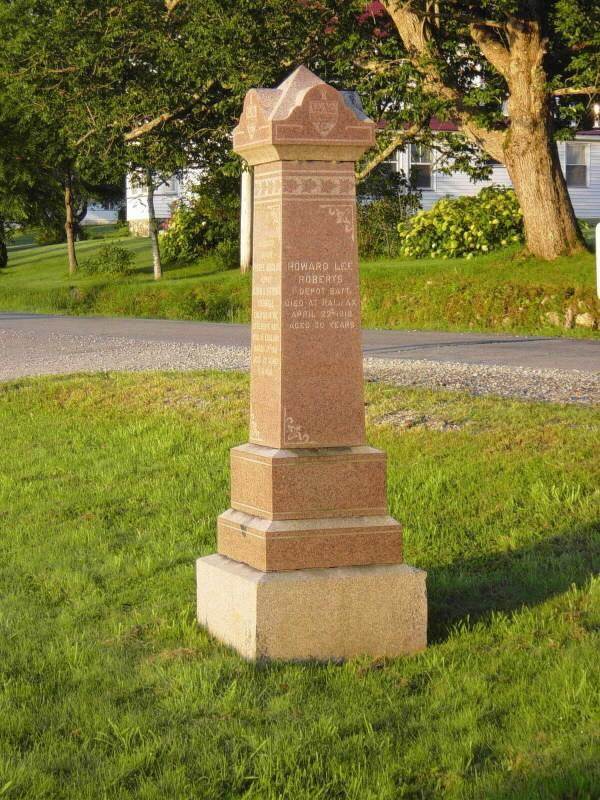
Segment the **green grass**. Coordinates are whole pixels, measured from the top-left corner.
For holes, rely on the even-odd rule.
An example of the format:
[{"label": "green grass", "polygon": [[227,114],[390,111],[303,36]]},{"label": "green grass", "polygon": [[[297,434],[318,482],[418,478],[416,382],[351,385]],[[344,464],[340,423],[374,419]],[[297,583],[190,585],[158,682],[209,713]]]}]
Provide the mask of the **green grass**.
[{"label": "green grass", "polygon": [[[598,410],[514,402],[370,385],[367,392],[370,442],[388,450],[390,511],[405,524],[406,560],[428,570],[430,648],[416,657],[381,661],[361,657],[340,665],[247,664],[196,627],[194,616],[194,559],[215,550],[215,517],[228,506],[228,448],[247,439],[247,377],[238,374],[174,373],[20,380],[0,387],[0,797],[61,800],[215,798],[395,800],[399,798],[596,798],[600,777],[598,758],[598,648],[600,644],[599,517]],[[405,432],[385,422],[391,413],[412,411],[421,422]],[[440,419],[458,424],[458,430],[429,430]]]},{"label": "green grass", "polygon": [[[205,258],[193,264],[166,269],[162,282],[154,281],[149,240],[136,237],[116,238],[110,239],[134,254],[134,273],[126,278],[116,278],[103,275],[87,275],[82,272],[71,277],[66,270],[64,244],[10,252],[8,269],[0,271],[0,310],[30,311],[53,313],[151,317],[155,318],[248,321],[250,302],[250,279],[236,271],[219,272],[212,258]],[[82,261],[99,250],[103,242],[94,239],[77,243],[78,259]]]},{"label": "green grass", "polygon": [[[361,284],[364,327],[491,331],[598,337],[600,333],[579,327],[564,330],[563,321],[568,308],[575,314],[591,313],[600,328],[600,301],[596,298],[594,256],[586,254],[549,263],[523,256],[518,250],[509,248],[501,252],[470,260],[411,260],[383,259],[361,263]],[[149,243],[145,238],[113,239],[134,253],[136,273],[125,279],[81,275],[67,276],[64,245],[11,250],[9,268],[0,272],[0,309],[73,314],[88,314],[240,322],[250,321],[250,278],[235,270],[220,273],[211,257],[183,266],[167,267],[162,282],[153,281]],[[92,239],[77,245],[81,261],[96,251],[101,243]]]},{"label": "green grass", "polygon": [[600,334],[579,328],[568,329],[550,323],[546,315],[556,313],[562,321],[569,307],[577,314],[587,312],[592,314],[600,327],[600,302],[596,296],[594,255],[590,254],[558,259],[551,263],[525,256],[514,247],[490,255],[472,259],[440,260],[442,259],[368,262],[362,265],[363,293],[362,301],[365,326],[370,327],[497,331],[559,335],[594,336]]},{"label": "green grass", "polygon": [[[124,237],[124,232],[123,227],[114,223],[108,223],[104,224],[86,225],[83,228],[86,239],[107,239],[119,237]],[[24,227],[16,230],[10,240],[10,248],[15,249],[19,249],[25,246],[32,247],[39,246],[38,237],[40,233],[40,229],[35,227]]]}]

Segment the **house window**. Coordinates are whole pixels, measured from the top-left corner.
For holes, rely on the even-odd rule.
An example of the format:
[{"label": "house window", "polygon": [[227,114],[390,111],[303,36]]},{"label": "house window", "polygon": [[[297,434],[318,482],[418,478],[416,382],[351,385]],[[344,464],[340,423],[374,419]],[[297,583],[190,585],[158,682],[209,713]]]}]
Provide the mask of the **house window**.
[{"label": "house window", "polygon": [[401,151],[398,147],[382,164],[382,172],[392,172],[397,173],[401,172],[401,163],[400,165]]},{"label": "house window", "polygon": [[568,186],[577,187],[588,187],[588,181],[589,145],[581,143],[574,143],[570,142],[566,144],[566,181]]},{"label": "house window", "polygon": [[410,169],[411,181],[416,188],[425,189],[431,189],[433,184],[433,180],[432,157],[430,148],[418,143],[412,143],[410,149]]},{"label": "house window", "polygon": [[159,183],[159,187],[163,187],[160,193],[163,194],[169,194],[171,193],[176,194],[178,190],[178,181],[177,177],[171,177]]}]

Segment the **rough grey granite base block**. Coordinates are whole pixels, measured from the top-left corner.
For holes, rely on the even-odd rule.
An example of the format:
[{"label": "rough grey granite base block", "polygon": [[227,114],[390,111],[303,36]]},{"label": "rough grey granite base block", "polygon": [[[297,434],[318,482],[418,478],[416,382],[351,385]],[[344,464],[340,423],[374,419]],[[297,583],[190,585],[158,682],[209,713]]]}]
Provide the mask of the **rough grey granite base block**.
[{"label": "rough grey granite base block", "polygon": [[247,659],[318,660],[336,660],[362,655],[393,657],[418,652],[427,646],[426,572],[404,564],[356,566],[266,573],[216,554],[197,560],[198,621],[222,642],[231,646]]}]

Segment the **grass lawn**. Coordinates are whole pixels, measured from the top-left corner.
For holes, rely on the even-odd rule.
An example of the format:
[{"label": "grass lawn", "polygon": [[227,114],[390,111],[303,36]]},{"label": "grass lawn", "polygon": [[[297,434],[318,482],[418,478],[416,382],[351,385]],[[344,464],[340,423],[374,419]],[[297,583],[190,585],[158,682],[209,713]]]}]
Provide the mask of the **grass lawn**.
[{"label": "grass lawn", "polygon": [[[368,385],[369,441],[388,450],[390,511],[405,524],[406,560],[428,570],[430,648],[416,657],[383,661],[359,658],[340,666],[279,664],[252,666],[215,642],[195,625],[193,559],[215,550],[215,517],[228,506],[228,448],[247,439],[247,377],[237,374],[173,373],[20,380],[0,387],[0,798],[223,800],[227,798],[394,800],[401,798],[589,798],[598,797],[600,582],[593,576],[600,565],[599,410],[470,398],[455,394]],[[417,412],[422,422],[406,431],[393,426],[394,413]],[[457,429],[432,430],[440,419],[456,423]]]},{"label": "grass lawn", "polygon": [[[600,328],[600,301],[596,298],[594,256],[587,254],[550,263],[524,257],[514,247],[501,252],[470,260],[415,260],[383,259],[361,263],[361,286],[364,327],[497,331],[598,337],[600,332],[578,327],[566,330],[562,324],[568,308],[576,314],[590,313]],[[192,264],[167,268],[162,282],[153,281],[149,240],[137,238],[114,239],[135,254],[136,273],[124,279],[81,275],[67,276],[64,245],[16,248],[11,251],[8,270],[0,270],[0,310],[9,310],[239,322],[250,321],[250,278],[235,270],[219,272],[211,258],[204,258]],[[80,261],[97,251],[101,243],[94,239],[77,244]]]}]

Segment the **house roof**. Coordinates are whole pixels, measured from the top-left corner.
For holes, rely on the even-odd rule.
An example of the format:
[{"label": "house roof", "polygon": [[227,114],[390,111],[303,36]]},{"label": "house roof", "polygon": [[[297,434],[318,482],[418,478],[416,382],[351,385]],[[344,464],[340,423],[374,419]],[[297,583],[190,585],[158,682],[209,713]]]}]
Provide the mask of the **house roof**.
[{"label": "house roof", "polygon": [[434,117],[430,121],[429,125],[431,130],[436,131],[444,132],[445,131],[458,131],[459,127],[455,121],[449,120],[440,120]]}]

